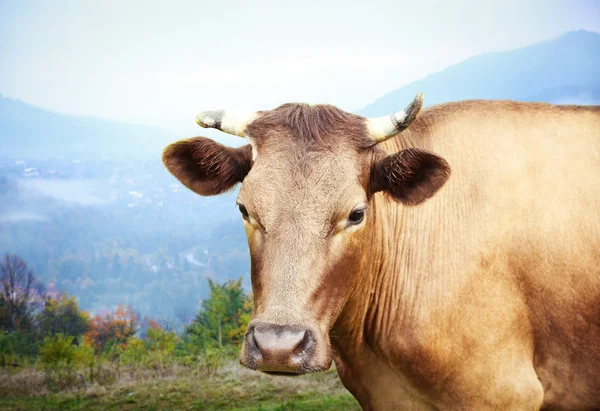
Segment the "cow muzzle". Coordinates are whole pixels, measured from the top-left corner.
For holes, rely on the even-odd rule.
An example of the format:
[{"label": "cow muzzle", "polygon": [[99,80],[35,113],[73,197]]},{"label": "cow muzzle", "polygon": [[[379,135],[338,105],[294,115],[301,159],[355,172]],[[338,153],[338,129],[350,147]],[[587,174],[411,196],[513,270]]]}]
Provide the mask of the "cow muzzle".
[{"label": "cow muzzle", "polygon": [[240,363],[247,368],[273,374],[302,374],[324,370],[329,368],[331,364],[331,358],[329,344],[324,344],[316,331],[307,327],[283,325],[261,322],[251,322],[245,337],[244,344],[240,358]]}]

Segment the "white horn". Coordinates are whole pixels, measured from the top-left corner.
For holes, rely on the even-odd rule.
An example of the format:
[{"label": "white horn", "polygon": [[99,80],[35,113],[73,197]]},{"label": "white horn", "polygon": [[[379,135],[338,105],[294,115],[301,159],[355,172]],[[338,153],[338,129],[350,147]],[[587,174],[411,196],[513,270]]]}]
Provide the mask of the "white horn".
[{"label": "white horn", "polygon": [[226,133],[242,137],[246,137],[245,131],[248,124],[255,120],[259,115],[255,112],[238,112],[230,110],[218,110],[214,111],[202,111],[197,114],[196,119],[196,123],[203,128],[214,128],[222,131]]},{"label": "white horn", "polygon": [[367,119],[367,126],[369,134],[376,144],[383,142],[393,137],[408,127],[416,117],[423,105],[423,93],[418,93],[411,103],[403,110],[389,116]]}]

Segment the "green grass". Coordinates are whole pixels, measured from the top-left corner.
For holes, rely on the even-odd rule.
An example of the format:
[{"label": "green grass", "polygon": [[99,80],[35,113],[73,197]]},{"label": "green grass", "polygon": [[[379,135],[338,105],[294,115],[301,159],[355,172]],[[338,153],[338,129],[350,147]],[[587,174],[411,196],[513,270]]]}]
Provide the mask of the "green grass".
[{"label": "green grass", "polygon": [[125,377],[108,386],[90,385],[83,389],[69,392],[52,393],[40,391],[32,391],[27,383],[27,375],[15,373],[14,379],[22,381],[22,390],[18,385],[0,384],[0,409],[5,410],[202,410],[343,410],[360,410],[358,403],[342,386],[335,370],[313,375],[298,377],[276,377],[248,371],[234,364],[229,364],[210,376],[178,376],[174,378],[154,379],[150,378],[138,379]]}]

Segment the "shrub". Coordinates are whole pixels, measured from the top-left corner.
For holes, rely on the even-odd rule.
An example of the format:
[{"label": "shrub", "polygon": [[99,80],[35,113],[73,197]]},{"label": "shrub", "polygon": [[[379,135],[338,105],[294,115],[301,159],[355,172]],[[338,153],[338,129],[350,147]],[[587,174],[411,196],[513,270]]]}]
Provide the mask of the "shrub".
[{"label": "shrub", "polygon": [[85,384],[85,380],[79,379],[75,371],[75,361],[77,348],[73,343],[74,337],[58,334],[54,336],[45,338],[40,350],[40,361],[44,371],[47,385],[49,390],[54,391],[58,391],[78,386],[79,382]]},{"label": "shrub", "polygon": [[128,342],[127,347],[122,351],[120,355],[120,359],[123,364],[142,364],[147,361],[148,353],[145,343],[141,340],[137,338],[131,338]]},{"label": "shrub", "polygon": [[64,336],[61,334],[57,334],[54,336],[45,338],[43,343],[40,348],[40,361],[44,366],[52,368],[70,366],[74,362],[75,356],[76,348],[73,344],[74,337],[70,336]]},{"label": "shrub", "polygon": [[147,332],[148,343],[150,350],[157,351],[161,351],[169,355],[173,353],[179,340],[177,336],[174,332],[170,331],[166,331],[161,328],[150,328]]},{"label": "shrub", "polygon": [[13,367],[25,365],[26,359],[34,359],[39,354],[39,345],[35,339],[33,334],[18,332],[6,332],[0,331],[0,367]]},{"label": "shrub", "polygon": [[86,342],[83,342],[75,351],[75,362],[78,366],[83,368],[87,370],[88,375],[87,377],[92,384],[95,379],[95,370],[97,362],[97,358],[93,346]]},{"label": "shrub", "polygon": [[218,349],[208,349],[205,355],[203,356],[204,368],[208,373],[214,373],[218,371],[225,363],[227,359],[227,357],[223,351]]}]

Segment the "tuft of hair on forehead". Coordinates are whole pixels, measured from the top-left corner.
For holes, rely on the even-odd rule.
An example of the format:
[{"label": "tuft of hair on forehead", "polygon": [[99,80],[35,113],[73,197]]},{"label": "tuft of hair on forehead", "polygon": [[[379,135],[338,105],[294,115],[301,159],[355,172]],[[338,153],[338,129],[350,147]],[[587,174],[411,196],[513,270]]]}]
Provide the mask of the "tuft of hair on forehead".
[{"label": "tuft of hair on forehead", "polygon": [[302,103],[287,103],[269,111],[261,112],[259,117],[250,125],[248,130],[252,136],[260,138],[265,129],[280,126],[287,127],[295,138],[307,143],[328,145],[338,141],[331,140],[337,137],[349,140],[359,147],[364,148],[373,145],[372,140],[368,139],[365,118],[344,111],[334,106],[325,104],[313,105]]}]

